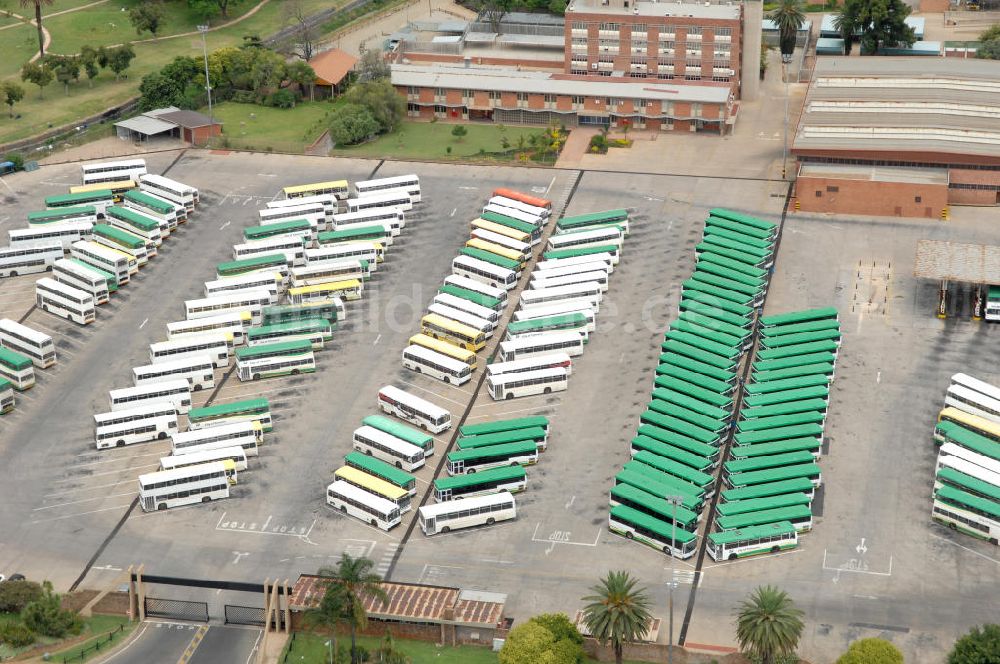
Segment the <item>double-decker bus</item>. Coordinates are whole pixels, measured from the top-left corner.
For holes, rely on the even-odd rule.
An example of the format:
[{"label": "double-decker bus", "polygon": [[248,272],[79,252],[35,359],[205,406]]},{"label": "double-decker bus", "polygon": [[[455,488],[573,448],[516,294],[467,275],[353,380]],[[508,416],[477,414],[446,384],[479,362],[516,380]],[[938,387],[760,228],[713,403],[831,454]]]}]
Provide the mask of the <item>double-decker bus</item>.
[{"label": "double-decker bus", "polygon": [[42,310],[62,317],[82,325],[92,323],[96,318],[96,314],[94,297],[89,293],[47,277],[36,280],[35,291],[35,305]]},{"label": "double-decker bus", "polygon": [[262,323],[262,308],[271,304],[271,297],[268,290],[253,290],[248,291],[219,295],[211,297],[185,301],[185,317],[189,320],[208,317],[226,313],[235,313],[245,311],[250,311],[253,325],[258,325]]},{"label": "double-decker bus", "polygon": [[122,203],[125,208],[130,209],[156,220],[159,224],[161,232],[165,226],[168,233],[178,225],[178,216],[174,205],[157,197],[138,191],[133,190],[125,193]]},{"label": "double-decker bus", "polygon": [[432,433],[439,433],[451,427],[451,414],[445,409],[390,385],[384,387],[379,390],[376,401],[378,406],[385,412],[417,425]]},{"label": "double-decker bus", "polygon": [[487,386],[491,397],[497,401],[519,397],[550,393],[567,389],[568,371],[563,367],[553,367],[539,370],[491,375],[487,376]]},{"label": "double-decker bus", "polygon": [[527,245],[530,252],[533,245],[532,240],[532,233],[523,231],[491,221],[480,218],[476,218],[471,223],[471,234],[476,235],[480,233],[488,233],[488,236],[483,236],[485,240],[494,237],[504,237],[511,241],[519,243],[522,245]]},{"label": "double-decker bus", "polygon": [[479,330],[485,334],[488,339],[491,336],[496,325],[488,318],[481,318],[462,309],[452,307],[448,305],[433,301],[428,307],[428,313],[432,313],[475,329]]},{"label": "double-decker bus", "polygon": [[510,340],[501,342],[497,358],[498,362],[507,362],[538,357],[556,353],[565,353],[572,357],[582,355],[585,341],[583,336],[577,330],[567,332],[551,332],[520,337]]},{"label": "double-decker bus", "polygon": [[128,179],[135,179],[147,173],[146,163],[144,159],[132,159],[126,160],[81,164],[82,182],[88,184],[116,181]]},{"label": "double-decker bus", "polygon": [[111,181],[94,183],[74,186],[70,187],[70,194],[83,194],[98,191],[111,190],[115,203],[120,202],[126,192],[133,190],[137,187],[135,180],[131,179],[122,179]]},{"label": "double-decker bus", "polygon": [[222,462],[226,465],[228,479],[231,484],[237,484],[239,472],[245,470],[248,466],[246,454],[242,448],[234,446],[212,449],[208,449],[196,451],[186,454],[166,456],[160,458],[160,470],[169,470],[188,467],[205,463]]},{"label": "double-decker bus", "polygon": [[0,414],[6,414],[15,408],[14,388],[12,383],[4,379],[0,378]]},{"label": "double-decker bus", "polygon": [[952,376],[950,385],[947,391],[945,401],[945,407],[955,407],[966,412],[1000,424],[1000,389],[983,381],[974,378],[965,374],[960,373]]},{"label": "double-decker bus", "polygon": [[7,318],[2,318],[0,322],[0,346],[17,352],[30,358],[35,367],[46,368],[56,363],[56,354],[53,340],[50,336]]},{"label": "double-decker bus", "polygon": [[19,247],[0,247],[0,277],[12,277],[51,270],[56,260],[63,258],[64,254],[63,246],[60,241],[51,241],[43,244]]},{"label": "double-decker bus", "polygon": [[209,407],[193,408],[188,415],[190,429],[199,429],[240,422],[257,422],[263,432],[269,432],[273,429],[268,398],[260,397],[213,405]]},{"label": "double-decker bus", "polygon": [[506,289],[490,286],[479,280],[459,275],[450,275],[445,278],[444,283],[439,292],[448,293],[477,303],[499,312],[506,307],[507,295]]},{"label": "double-decker bus", "polygon": [[280,236],[257,241],[233,245],[233,260],[238,261],[259,256],[266,256],[276,254],[283,254],[289,266],[302,265],[306,263],[305,242],[302,237],[289,236],[285,237]]},{"label": "double-decker bus", "polygon": [[623,225],[627,228],[629,217],[629,212],[625,209],[616,209],[605,211],[572,216],[566,216],[559,219],[556,226],[557,232],[564,231],[568,231],[617,224]]},{"label": "double-decker bus", "polygon": [[346,482],[373,494],[395,503],[402,514],[411,509],[411,497],[408,491],[376,476],[354,467],[345,465],[335,471],[335,478]]},{"label": "double-decker bus", "polygon": [[458,310],[475,317],[487,321],[493,329],[499,324],[500,318],[499,312],[487,306],[484,306],[473,301],[445,292],[439,292],[433,297],[432,304],[440,304],[455,310]]},{"label": "double-decker bus", "polygon": [[361,281],[367,280],[371,275],[369,261],[353,259],[340,262],[324,262],[291,269],[291,286],[300,287],[329,282],[355,279]]},{"label": "double-decker bus", "polygon": [[544,416],[529,416],[527,417],[502,419],[476,424],[463,425],[459,430],[460,436],[470,436],[485,435],[515,430],[539,428],[543,429],[547,434],[549,430],[549,419]]},{"label": "double-decker bus", "polygon": [[186,505],[208,502],[229,497],[229,475],[225,463],[220,461],[139,475],[138,479],[139,489],[139,502],[144,512],[148,512]]},{"label": "double-decker bus", "polygon": [[259,456],[259,445],[263,443],[263,432],[258,422],[235,422],[201,429],[194,429],[184,432],[176,433],[171,436],[172,442],[172,455],[181,455],[234,447],[239,447],[246,456]]},{"label": "double-decker bus", "polygon": [[533,205],[517,199],[501,195],[494,195],[488,200],[487,204],[511,209],[538,217],[546,220],[551,214],[551,209],[548,207]]},{"label": "double-decker bus", "polygon": [[13,248],[30,247],[49,244],[53,242],[60,242],[64,251],[68,250],[72,243],[91,238],[93,231],[94,224],[84,221],[76,221],[17,229],[8,230],[9,246]]},{"label": "double-decker bus", "polygon": [[386,224],[390,227],[393,236],[399,235],[405,224],[405,213],[400,210],[390,208],[369,210],[353,213],[333,214],[332,226],[335,230],[342,227],[349,228],[357,224],[366,224],[377,223]]},{"label": "double-decker bus", "polygon": [[232,335],[234,345],[241,345],[245,343],[247,331],[251,326],[253,314],[248,310],[226,313],[189,320],[167,323],[168,339],[175,340],[212,333],[219,333]]},{"label": "double-decker bus", "polygon": [[48,211],[60,211],[66,209],[76,210],[82,206],[93,207],[98,217],[102,217],[106,209],[114,204],[114,193],[109,189],[105,188],[100,190],[87,192],[79,194],[64,194],[45,197],[44,203]]},{"label": "double-decker bus", "polygon": [[528,318],[514,321],[508,324],[505,341],[509,341],[544,334],[563,332],[574,332],[581,336],[585,344],[589,338],[588,328],[591,324],[590,319],[583,313],[576,312],[537,318]]},{"label": "double-decker bus", "polygon": [[180,414],[187,414],[191,408],[191,397],[190,384],[185,380],[172,380],[138,387],[109,390],[109,397],[110,407],[112,411],[124,410],[159,403],[168,403]]},{"label": "double-decker bus", "polygon": [[114,411],[94,415],[95,429],[95,442],[97,450],[115,447],[122,447],[128,444],[158,440],[164,440],[170,435],[178,431],[177,413],[172,403],[160,402],[147,405]]},{"label": "double-decker bus", "polygon": [[944,485],[934,491],[934,497],[931,515],[934,520],[950,528],[978,538],[986,540],[995,545],[1000,541],[1000,501],[985,498],[949,485]]},{"label": "double-decker bus", "polygon": [[542,226],[536,224],[528,221],[514,218],[498,212],[488,211],[484,211],[480,216],[479,220],[505,227],[518,232],[524,235],[528,236],[528,240],[532,246],[539,244],[541,240],[542,230]]},{"label": "double-decker bus", "polygon": [[346,242],[329,245],[325,245],[305,250],[306,265],[311,266],[330,263],[340,263],[351,260],[367,261],[369,272],[377,271],[377,264],[383,260],[384,254],[384,246],[377,242]]},{"label": "double-decker bus", "polygon": [[264,326],[313,318],[319,318],[329,321],[335,330],[338,321],[343,321],[345,316],[345,309],[341,300],[335,297],[332,301],[299,305],[276,305],[262,308],[262,323]]},{"label": "double-decker bus", "polygon": [[347,212],[354,213],[385,209],[394,209],[406,212],[412,209],[413,200],[407,191],[397,190],[355,198],[346,199],[345,203]]},{"label": "double-decker bus", "polygon": [[205,355],[168,362],[165,362],[132,368],[134,380],[136,387],[184,378],[188,381],[193,391],[212,388],[215,384],[214,375],[214,365],[212,360],[209,356]]},{"label": "double-decker bus", "polygon": [[138,267],[146,265],[150,257],[156,256],[156,249],[154,243],[132,233],[107,224],[96,224],[93,228],[93,240],[97,243],[116,251],[120,251],[134,258]]},{"label": "double-decker bus", "polygon": [[339,208],[339,204],[335,195],[331,194],[319,194],[288,199],[281,199],[267,202],[266,207],[270,209],[274,209],[318,204],[323,206],[325,214],[325,223],[321,224],[326,228],[330,227]]},{"label": "double-decker bus", "polygon": [[294,287],[290,288],[288,292],[289,302],[293,305],[302,305],[314,303],[330,302],[334,300],[357,300],[361,298],[364,286],[362,281],[357,279],[347,279],[345,280],[324,282],[311,285]]},{"label": "double-decker bus", "polygon": [[59,282],[83,291],[91,295],[97,305],[108,303],[110,297],[108,283],[108,279],[90,267],[78,261],[67,259],[59,259],[53,265],[53,277]]},{"label": "double-decker bus", "polygon": [[120,252],[115,251],[103,245],[88,241],[81,241],[73,244],[70,249],[70,256],[86,264],[114,275],[119,286],[129,283],[133,268],[136,264],[134,259]]},{"label": "double-decker bus", "polygon": [[315,225],[308,220],[295,218],[290,220],[249,227],[243,229],[244,240],[249,243],[280,237],[293,237],[302,239],[310,247],[316,238]]},{"label": "double-decker bus", "polygon": [[549,288],[534,288],[521,292],[520,303],[523,308],[530,308],[544,306],[550,306],[564,301],[587,302],[594,311],[598,313],[603,296],[603,291],[599,282],[590,281],[568,285],[556,286]]},{"label": "double-decker bus", "polygon": [[423,449],[394,435],[368,425],[364,425],[353,432],[352,443],[353,448],[361,453],[378,458],[400,469],[412,472],[425,464],[425,454]]},{"label": "double-decker bus", "polygon": [[23,391],[32,387],[35,383],[34,367],[31,358],[4,347],[0,346],[0,376],[8,381],[19,391]]},{"label": "double-decker bus", "polygon": [[283,192],[286,199],[300,198],[328,194],[332,194],[339,200],[343,200],[348,197],[350,190],[347,180],[338,180],[283,187]]},{"label": "double-decker bus", "polygon": [[338,226],[336,230],[319,233],[316,239],[319,245],[324,246],[335,244],[362,241],[376,242],[389,247],[393,244],[393,234],[391,226],[387,223],[377,222],[366,222],[354,224]]},{"label": "double-decker bus", "polygon": [[518,465],[493,468],[470,474],[444,478],[434,479],[434,492],[435,500],[439,503],[485,495],[504,493],[511,494],[526,490],[527,478],[524,468]]},{"label": "double-decker bus", "polygon": [[419,178],[415,173],[405,175],[355,182],[354,189],[358,198],[392,192],[397,193],[401,190],[407,194],[413,203],[421,202],[421,194]]},{"label": "double-decker bus", "polygon": [[188,212],[193,211],[194,207],[200,202],[199,192],[197,188],[160,175],[148,174],[139,176],[139,185],[141,190],[152,194],[184,207]]},{"label": "double-decker bus", "polygon": [[516,506],[514,496],[506,492],[479,496],[464,499],[460,501],[451,501],[423,506],[418,509],[419,524],[423,533],[428,536],[460,529],[485,525],[490,526],[497,522],[516,519]]},{"label": "double-decker bus", "polygon": [[248,274],[205,282],[205,297],[208,298],[220,295],[259,290],[267,290],[271,296],[271,303],[276,303],[279,293],[284,289],[284,281],[281,273],[256,272]]},{"label": "double-decker bus", "polygon": [[288,271],[289,262],[283,253],[273,253],[240,260],[221,263],[216,266],[216,274],[219,279],[230,278],[263,272],[272,274],[276,272],[283,274],[283,280]]}]

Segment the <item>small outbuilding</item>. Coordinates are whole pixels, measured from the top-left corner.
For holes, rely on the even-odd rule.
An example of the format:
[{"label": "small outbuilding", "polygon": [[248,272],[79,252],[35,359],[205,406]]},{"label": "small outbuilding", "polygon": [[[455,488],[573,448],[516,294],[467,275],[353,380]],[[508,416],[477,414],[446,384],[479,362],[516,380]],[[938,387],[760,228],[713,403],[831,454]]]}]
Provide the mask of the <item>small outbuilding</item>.
[{"label": "small outbuilding", "polygon": [[342,91],[343,83],[358,61],[356,57],[339,49],[334,48],[314,56],[308,63],[316,73],[315,88],[316,96],[322,98],[334,96]]},{"label": "small outbuilding", "polygon": [[193,145],[206,143],[209,138],[222,134],[222,123],[196,111],[182,110],[172,106],[161,109],[155,109],[126,120],[115,122],[116,134],[120,139],[138,142],[146,141],[158,137],[167,137],[178,138]]}]

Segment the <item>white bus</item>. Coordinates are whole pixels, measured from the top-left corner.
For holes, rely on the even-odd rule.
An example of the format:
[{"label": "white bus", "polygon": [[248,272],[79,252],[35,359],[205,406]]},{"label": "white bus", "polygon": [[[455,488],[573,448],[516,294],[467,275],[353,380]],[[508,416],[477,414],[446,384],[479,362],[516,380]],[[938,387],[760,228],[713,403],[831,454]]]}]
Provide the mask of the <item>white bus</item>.
[{"label": "white bus", "polygon": [[327,208],[323,203],[302,203],[300,199],[284,200],[280,203],[296,203],[277,207],[268,207],[258,211],[260,226],[266,226],[294,220],[308,220],[311,230],[311,239],[315,241],[315,236],[318,231],[329,227]]},{"label": "white bus", "polygon": [[82,325],[93,323],[96,317],[94,297],[85,291],[69,286],[47,277],[36,280],[35,295],[35,305],[44,311],[57,315]]},{"label": "white bus", "polygon": [[487,319],[478,317],[463,310],[435,302],[432,302],[428,308],[428,312],[436,314],[481,331],[487,338],[491,337],[495,328],[494,323]]},{"label": "white bus", "polygon": [[132,368],[135,386],[144,386],[183,378],[187,380],[193,391],[214,387],[214,364],[208,355]]},{"label": "white bus", "polygon": [[141,190],[182,206],[190,213],[200,201],[199,192],[196,188],[159,175],[151,174],[139,175],[138,182]]},{"label": "white bus", "polygon": [[222,462],[227,466],[228,477],[231,484],[238,484],[238,473],[247,469],[247,458],[245,452],[239,447],[226,447],[196,451],[186,454],[161,457],[160,462],[160,470],[170,470],[188,467],[205,463]]},{"label": "white bus", "polygon": [[63,258],[64,252],[61,242],[55,241],[44,244],[21,247],[0,247],[0,277],[12,277],[51,270],[56,260]]},{"label": "white bus", "polygon": [[59,242],[64,251],[68,251],[71,245],[75,242],[91,238],[93,225],[91,222],[81,221],[74,221],[64,223],[18,229],[12,229],[8,231],[10,247],[28,247],[49,245],[53,242]]},{"label": "white bus", "polygon": [[298,375],[302,373],[311,373],[315,371],[315,362],[313,350],[299,354],[260,358],[245,361],[237,360],[237,376],[242,382],[287,375]]},{"label": "white bus", "polygon": [[439,304],[450,308],[459,310],[480,319],[485,320],[495,329],[500,320],[500,313],[490,308],[448,293],[438,293],[433,297],[432,304]]},{"label": "white bus", "polygon": [[148,512],[228,498],[230,494],[230,487],[226,467],[223,462],[213,462],[188,467],[161,471],[140,475],[138,479],[140,504],[144,512]]},{"label": "white bus", "polygon": [[53,278],[59,282],[78,289],[90,294],[98,305],[107,303],[110,297],[107,278],[73,260],[65,259],[58,259],[53,266]]},{"label": "white bus", "polygon": [[328,505],[373,526],[387,531],[401,522],[400,509],[394,502],[366,491],[343,480],[337,480],[328,486],[326,500]]},{"label": "white bus", "polygon": [[363,282],[357,279],[350,279],[338,281],[329,281],[305,286],[289,288],[288,300],[291,305],[304,305],[316,303],[328,303],[334,300],[357,300],[361,298],[363,289]]},{"label": "white bus", "polygon": [[234,313],[249,310],[251,314],[252,325],[261,325],[261,309],[271,303],[271,297],[268,290],[254,290],[185,301],[185,315],[187,320],[193,320],[228,313]]},{"label": "white bus", "polygon": [[326,245],[305,250],[305,257],[306,265],[311,266],[327,263],[340,263],[351,260],[367,261],[370,273],[376,271],[378,262],[382,260],[384,249],[380,243],[372,242],[351,242]]},{"label": "white bus", "polygon": [[584,255],[580,256],[542,260],[535,264],[534,273],[540,274],[552,270],[594,263],[599,263],[604,265],[606,270],[610,275],[614,270],[614,266],[617,262],[617,258],[610,253],[606,252]]},{"label": "white bus", "polygon": [[577,262],[573,259],[560,259],[557,263],[563,260],[570,261],[570,264],[561,266],[557,265],[553,267],[550,260],[545,262],[549,264],[545,269],[540,271],[536,269],[531,273],[532,280],[549,280],[560,277],[571,276],[577,275],[583,273],[594,273],[603,274],[608,277],[611,274],[610,265],[607,263],[596,261]]},{"label": "white bus", "polygon": [[0,415],[9,412],[14,409],[15,405],[14,390],[13,384],[6,380],[7,379],[0,378]]},{"label": "white bus", "polygon": [[594,282],[599,284],[603,292],[607,292],[609,283],[608,274],[603,271],[594,271],[592,272],[584,272],[573,274],[567,274],[555,276],[548,276],[547,272],[540,275],[533,274],[528,287],[531,289],[544,289],[578,284],[588,282]]},{"label": "white bus", "polygon": [[283,289],[283,278],[281,273],[257,272],[205,282],[205,298],[211,298],[220,295],[242,293],[253,291],[266,290],[270,295],[270,304],[277,303],[279,294]]},{"label": "white bus", "polygon": [[391,209],[377,209],[354,213],[335,214],[333,218],[333,228],[338,229],[342,226],[347,227],[352,224],[359,223],[384,223],[388,224],[392,230],[393,236],[398,235],[405,226],[405,214],[402,210]]},{"label": "white bus", "polygon": [[1000,475],[1000,460],[996,459],[974,452],[954,443],[945,443],[939,449],[939,454],[935,474],[940,471],[944,461],[949,457],[956,458],[975,465],[983,469]]},{"label": "white bus", "polygon": [[0,378],[7,380],[19,391],[30,389],[35,383],[34,366],[31,359],[17,352],[0,346]]},{"label": "white bus", "polygon": [[357,198],[350,198],[345,201],[347,212],[353,213],[377,210],[392,209],[403,211],[408,211],[412,209],[413,200],[405,190],[396,190],[391,192]]},{"label": "white bus", "polygon": [[95,439],[98,450],[116,446],[120,447],[135,442],[143,442],[156,439],[165,440],[167,436],[178,431],[177,412],[173,403],[162,401],[154,403],[127,408],[94,415]]},{"label": "white bus", "polygon": [[[188,219],[190,211],[183,205],[167,198],[148,189],[140,189],[142,194],[172,207],[174,214],[174,220],[167,219],[168,234],[176,229],[177,225],[185,223]],[[161,221],[163,220],[157,217]]]},{"label": "white bus", "polygon": [[488,204],[512,209],[544,219],[546,219],[550,216],[551,212],[549,208],[536,206],[500,195],[495,195],[489,199]]},{"label": "white bus", "polygon": [[503,362],[495,362],[487,367],[488,376],[498,376],[506,374],[527,372],[553,368],[564,368],[569,376],[572,372],[572,360],[566,352],[559,352]]},{"label": "white bus", "polygon": [[84,185],[105,182],[111,182],[127,180],[137,180],[148,172],[144,158],[118,161],[102,162],[81,165],[82,173],[82,181]]},{"label": "white bus", "polygon": [[521,309],[514,313],[512,321],[519,322],[533,319],[572,314],[579,314],[587,317],[587,324],[585,328],[588,333],[596,331],[596,316],[589,302],[585,300],[567,300],[550,305]]},{"label": "white bus", "polygon": [[585,230],[563,233],[549,237],[546,251],[556,251],[570,249],[577,249],[592,246],[614,246],[621,252],[623,240],[622,232],[616,228],[603,228],[592,230]]},{"label": "white bus", "polygon": [[137,236],[156,247],[161,246],[164,238],[170,236],[171,228],[169,222],[146,214],[130,207],[111,206],[105,211],[105,223],[124,232]]},{"label": "white bus", "polygon": [[472,291],[485,296],[501,301],[502,307],[506,307],[508,296],[506,289],[488,285],[477,279],[473,279],[465,276],[455,274],[447,276],[444,280],[444,284]]},{"label": "white bus", "polygon": [[497,522],[516,519],[516,504],[513,495],[506,491],[495,494],[471,497],[422,506],[418,511],[419,524],[423,533],[428,536],[460,529],[484,525],[492,525]]},{"label": "white bus", "polygon": [[[1000,472],[986,468],[974,462],[956,456],[944,455],[938,457],[934,487],[937,489],[944,484],[951,483],[948,479],[940,476],[942,469],[950,469],[964,474],[987,485],[994,487],[1000,492]],[[974,493],[975,491],[967,487],[958,486],[960,489]]]},{"label": "white bus", "polygon": [[109,390],[109,397],[110,407],[112,411],[124,410],[152,404],[167,403],[173,406],[178,413],[185,414],[190,410],[192,405],[190,389],[190,385],[187,380],[172,380],[138,387]]},{"label": "white bus", "polygon": [[186,210],[181,206],[141,191],[134,190],[126,193],[122,200],[122,206],[128,209],[157,221],[159,226],[161,235],[155,242],[158,247],[162,241],[162,237],[169,234],[172,230],[176,229],[178,222],[178,211],[186,216]]},{"label": "white bus", "polygon": [[292,268],[291,275],[291,287],[301,287],[342,280],[355,279],[360,281],[369,278],[370,274],[367,261],[363,263],[357,259],[338,262],[322,262],[304,266]]},{"label": "white bus", "polygon": [[543,394],[566,390],[568,385],[568,374],[567,369],[560,367],[539,370],[487,376],[487,388],[492,398],[497,401],[519,397]]},{"label": "white bus", "polygon": [[421,398],[412,395],[394,386],[385,386],[379,390],[377,397],[377,405],[385,412],[417,425],[435,434],[442,432],[451,427],[451,415],[448,411]]},{"label": "white bus", "polygon": [[398,190],[404,190],[410,197],[413,202],[417,203],[421,201],[421,195],[419,178],[415,173],[405,175],[388,177],[356,182],[353,188],[358,198],[386,193],[394,193]]},{"label": "white bus", "polygon": [[384,221],[364,221],[353,223],[343,223],[337,226],[334,233],[329,233],[317,239],[322,246],[333,244],[358,241],[358,237],[367,241],[375,241],[386,247],[393,245],[395,236],[400,232],[398,228],[394,231],[391,223]]},{"label": "white bus", "polygon": [[465,255],[459,255],[452,261],[452,271],[454,275],[461,276],[487,284],[495,288],[513,289],[517,285],[518,276],[517,272]]},{"label": "white bus", "polygon": [[232,335],[234,345],[243,345],[246,341],[246,330],[251,327],[253,317],[250,309],[225,313],[189,320],[167,323],[168,339],[173,341],[193,336],[198,336],[208,333],[222,333]]},{"label": "white bus", "polygon": [[473,228],[471,232],[471,238],[478,239],[520,253],[522,263],[530,260],[532,256],[531,244],[519,241],[501,234],[490,231],[485,229]]},{"label": "white bus", "polygon": [[315,195],[269,201],[266,203],[266,207],[272,209],[318,204],[322,205],[325,213],[325,227],[330,228],[334,222],[334,218],[339,208],[339,204],[335,195],[331,194],[319,194]]},{"label": "white bus", "polygon": [[279,237],[246,243],[237,244],[233,246],[233,259],[237,261],[264,255],[281,254],[285,256],[289,266],[305,265],[305,244],[303,238],[291,236],[287,237]]},{"label": "white bus", "polygon": [[526,223],[532,224],[533,226],[540,227],[544,225],[545,219],[539,216],[511,208],[490,203],[483,207],[483,213],[492,213],[501,215]]},{"label": "white bus", "polygon": [[352,445],[355,450],[382,460],[406,471],[413,471],[425,465],[425,454],[422,448],[371,426],[365,425],[354,430],[352,440]]},{"label": "white bus", "polygon": [[34,366],[41,368],[46,368],[56,363],[56,353],[52,338],[48,335],[23,325],[13,320],[5,318],[0,320],[0,346],[22,354],[30,358]]},{"label": "white bus", "polygon": [[182,339],[151,343],[149,353],[150,363],[154,364],[198,356],[208,355],[216,368],[224,368],[229,366],[233,340],[227,333],[210,333],[203,335],[186,337]]},{"label": "white bus", "polygon": [[584,341],[582,336],[579,332],[570,331],[568,332],[555,332],[519,338],[508,341],[501,342],[497,358],[498,362],[506,362],[559,352],[563,352],[573,357],[583,355]]},{"label": "white bus", "polygon": [[259,456],[258,446],[263,443],[263,429],[261,423],[254,421],[243,421],[219,424],[177,433],[171,435],[173,455],[180,455],[212,449],[235,447],[241,448],[247,456]]},{"label": "white bus", "polygon": [[471,380],[471,368],[468,364],[421,346],[411,345],[404,348],[402,355],[402,363],[407,369],[430,376],[449,384],[460,385]]},{"label": "white bus", "polygon": [[993,422],[1000,423],[1000,400],[987,396],[981,392],[958,384],[951,384],[947,390],[945,400],[945,407],[954,407],[964,412],[984,418]]},{"label": "white bus", "polygon": [[[156,255],[155,246],[150,242],[132,233],[134,240],[130,237],[128,241],[136,243],[131,246],[126,246],[120,242],[118,238],[110,237],[101,232],[95,232],[92,237],[92,241],[96,244],[125,255],[130,258],[129,265],[130,274],[136,274],[139,268],[147,264],[150,257]],[[128,233],[116,228],[112,230]],[[120,234],[121,241],[126,241]]]},{"label": "white bus", "polygon": [[129,283],[132,272],[131,267],[134,260],[123,254],[110,249],[98,243],[87,241],[73,243],[70,250],[70,255],[74,258],[103,271],[113,274],[116,278],[119,285]]},{"label": "white bus", "polygon": [[599,311],[599,307],[603,297],[603,292],[599,283],[595,282],[585,282],[576,284],[547,288],[534,289],[522,291],[520,298],[521,307],[526,308],[551,305],[563,301],[569,300],[588,301],[595,312]]}]

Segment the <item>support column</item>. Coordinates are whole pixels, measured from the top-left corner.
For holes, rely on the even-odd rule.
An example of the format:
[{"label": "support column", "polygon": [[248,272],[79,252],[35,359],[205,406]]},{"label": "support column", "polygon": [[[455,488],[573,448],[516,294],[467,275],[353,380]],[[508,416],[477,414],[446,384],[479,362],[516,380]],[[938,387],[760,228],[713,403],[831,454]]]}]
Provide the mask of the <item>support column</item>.
[{"label": "support column", "polygon": [[291,633],[291,613],[290,609],[291,589],[288,578],[284,582],[284,614],[285,616],[284,631],[287,635]]},{"label": "support column", "polygon": [[938,318],[943,319],[947,317],[948,282],[949,281],[942,279],[939,290],[939,301],[936,314]]},{"label": "support column", "polygon": [[136,591],[135,582],[133,578],[134,569],[134,565],[130,565],[127,570],[128,578],[128,599],[129,605],[127,614],[130,622],[136,621],[138,614],[136,604]]},{"label": "support column", "polygon": [[146,618],[145,609],[145,591],[142,579],[142,575],[144,571],[144,564],[140,564],[136,574],[137,601],[139,620],[143,622]]},{"label": "support column", "polygon": [[983,285],[978,284],[974,286],[972,297],[972,320],[976,321],[980,321],[983,319],[985,312],[985,304],[986,298]]},{"label": "support column", "polygon": [[760,81],[760,66],[762,31],[763,7],[761,0],[744,0],[742,7],[742,24],[741,28],[742,38],[741,69],[740,82],[741,86],[740,99],[744,101],[756,101],[759,95]]}]

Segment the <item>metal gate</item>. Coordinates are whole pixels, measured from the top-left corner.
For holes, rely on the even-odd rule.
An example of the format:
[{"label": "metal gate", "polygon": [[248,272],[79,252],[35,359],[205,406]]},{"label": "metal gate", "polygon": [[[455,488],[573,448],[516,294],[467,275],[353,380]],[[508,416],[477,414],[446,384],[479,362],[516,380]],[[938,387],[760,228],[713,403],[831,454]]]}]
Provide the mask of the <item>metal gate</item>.
[{"label": "metal gate", "polygon": [[[260,627],[264,627],[266,611],[262,608],[228,604],[224,606],[225,620],[225,624],[247,625]],[[283,630],[285,621],[284,611],[278,611],[278,628]]]},{"label": "metal gate", "polygon": [[209,619],[208,604],[203,602],[146,597],[144,602],[145,614],[150,617],[155,617],[194,621],[207,623]]}]

